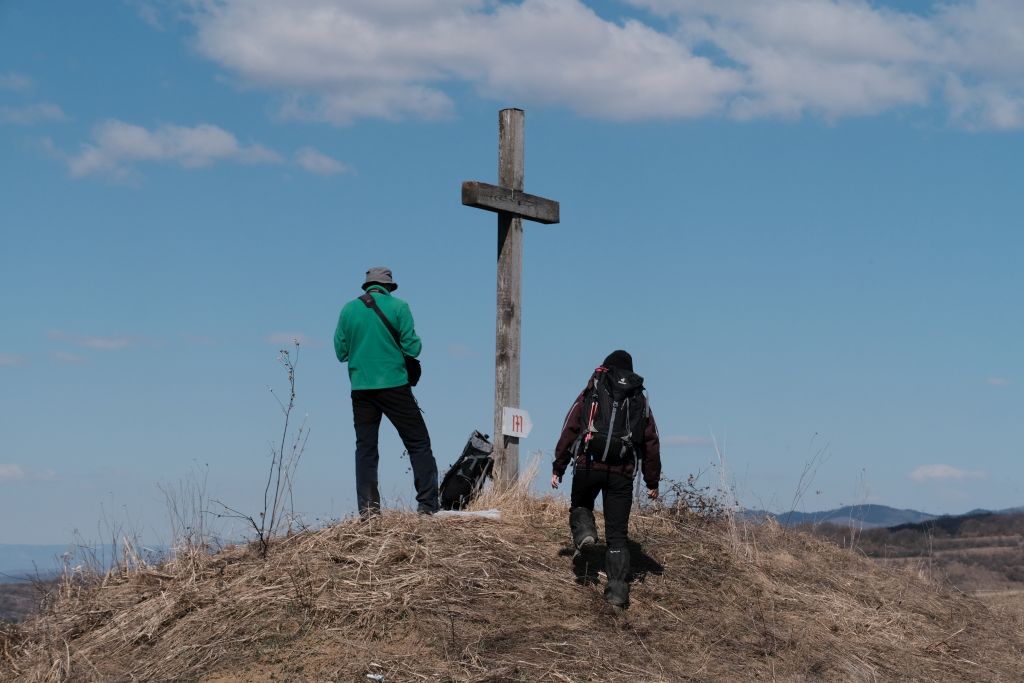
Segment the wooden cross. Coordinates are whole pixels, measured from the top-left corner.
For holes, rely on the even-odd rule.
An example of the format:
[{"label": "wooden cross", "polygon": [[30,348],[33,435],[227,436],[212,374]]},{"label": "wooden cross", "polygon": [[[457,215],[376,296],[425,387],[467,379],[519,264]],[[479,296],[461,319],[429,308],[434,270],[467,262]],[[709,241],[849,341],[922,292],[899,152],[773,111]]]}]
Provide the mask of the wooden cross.
[{"label": "wooden cross", "polygon": [[498,186],[468,180],[462,184],[462,204],[498,213],[497,295],[496,330],[494,439],[495,476],[498,487],[506,487],[517,481],[519,460],[518,439],[502,435],[503,407],[520,408],[521,297],[523,238],[522,219],[548,224],[559,223],[559,202],[524,193],[524,110],[512,108],[499,111],[499,143]]}]

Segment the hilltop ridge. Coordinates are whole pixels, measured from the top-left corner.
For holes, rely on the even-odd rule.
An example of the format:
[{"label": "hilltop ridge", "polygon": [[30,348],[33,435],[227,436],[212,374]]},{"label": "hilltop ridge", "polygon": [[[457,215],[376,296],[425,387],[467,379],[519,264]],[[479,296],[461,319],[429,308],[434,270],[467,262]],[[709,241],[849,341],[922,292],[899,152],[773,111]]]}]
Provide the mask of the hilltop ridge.
[{"label": "hilltop ridge", "polygon": [[744,516],[753,519],[772,519],[785,526],[817,525],[822,524],[847,525],[854,524],[861,528],[887,527],[907,523],[918,523],[937,518],[937,515],[910,509],[901,509],[879,504],[864,504],[862,505],[850,505],[828,510],[805,512],[795,510],[777,513],[772,513],[762,510],[747,510],[743,512]]},{"label": "hilltop ridge", "polygon": [[245,546],[210,555],[186,552],[170,564],[124,570],[102,579],[67,581],[44,615],[0,633],[0,679],[33,681],[164,680],[233,682],[275,680],[304,681],[354,681],[375,673],[387,681],[496,681],[1018,680],[1024,649],[1024,626],[989,611],[982,603],[906,572],[888,570],[835,545],[770,522],[762,526],[745,525],[713,511],[701,516],[682,506],[635,510],[631,524],[635,578],[630,609],[620,615],[603,603],[600,558],[589,564],[574,560],[568,542],[565,501],[519,495],[483,502],[501,507],[502,519],[441,519],[391,512],[368,523],[352,520],[278,540],[265,560]]},{"label": "hilltop ridge", "polygon": [[793,510],[785,512],[772,513],[765,510],[752,509],[742,510],[741,515],[748,519],[757,520],[772,519],[785,526],[796,526],[830,524],[840,526],[855,526],[862,529],[879,528],[888,528],[903,525],[923,524],[932,520],[974,517],[978,515],[1010,515],[1024,512],[1024,506],[992,510],[981,508],[976,508],[962,514],[934,514],[912,509],[904,509],[878,504],[866,504],[848,505],[833,509],[808,512]]}]

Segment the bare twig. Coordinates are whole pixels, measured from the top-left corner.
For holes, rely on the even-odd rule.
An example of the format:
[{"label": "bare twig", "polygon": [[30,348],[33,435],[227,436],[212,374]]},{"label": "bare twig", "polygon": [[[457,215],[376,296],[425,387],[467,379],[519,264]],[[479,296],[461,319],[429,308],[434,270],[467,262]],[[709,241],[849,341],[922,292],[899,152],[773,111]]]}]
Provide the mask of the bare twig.
[{"label": "bare twig", "polygon": [[295,517],[294,506],[294,476],[307,443],[309,434],[308,417],[304,418],[297,431],[292,429],[292,416],[296,401],[296,368],[299,356],[300,343],[296,338],[293,350],[281,349],[277,360],[286,370],[288,385],[288,402],[282,402],[272,387],[270,391],[283,411],[283,421],[280,438],[271,448],[271,459],[263,496],[263,509],[256,515],[246,514],[217,500],[212,501],[222,509],[216,516],[239,519],[251,526],[255,532],[261,555],[265,557],[269,549],[272,538],[280,533],[287,516],[287,531],[291,531]]}]

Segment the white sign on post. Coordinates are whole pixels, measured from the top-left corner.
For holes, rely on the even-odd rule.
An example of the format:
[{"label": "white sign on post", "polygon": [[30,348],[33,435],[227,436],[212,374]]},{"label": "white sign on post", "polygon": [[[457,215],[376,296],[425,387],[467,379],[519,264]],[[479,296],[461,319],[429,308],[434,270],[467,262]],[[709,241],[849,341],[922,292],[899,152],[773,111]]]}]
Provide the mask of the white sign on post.
[{"label": "white sign on post", "polygon": [[526,438],[532,429],[532,422],[527,411],[519,408],[515,408],[503,407],[502,435],[506,436],[522,438]]}]

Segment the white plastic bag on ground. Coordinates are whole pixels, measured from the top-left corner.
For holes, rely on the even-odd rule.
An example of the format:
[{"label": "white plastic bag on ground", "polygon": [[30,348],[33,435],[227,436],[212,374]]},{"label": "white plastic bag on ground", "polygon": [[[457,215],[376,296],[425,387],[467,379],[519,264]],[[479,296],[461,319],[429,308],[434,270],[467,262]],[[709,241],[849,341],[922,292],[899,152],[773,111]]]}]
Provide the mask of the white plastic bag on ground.
[{"label": "white plastic bag on ground", "polygon": [[445,518],[459,517],[462,518],[481,518],[501,520],[501,513],[499,509],[487,509],[489,510],[473,511],[443,510],[438,512],[433,515],[434,517]]}]

